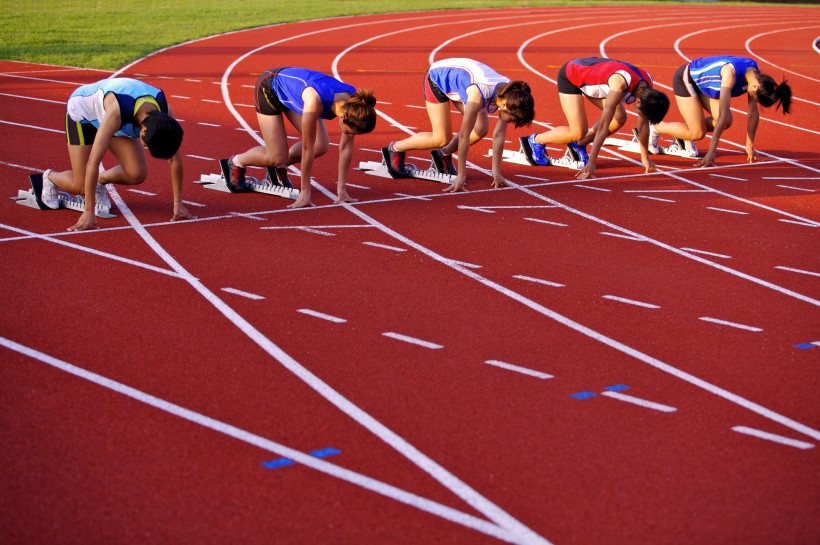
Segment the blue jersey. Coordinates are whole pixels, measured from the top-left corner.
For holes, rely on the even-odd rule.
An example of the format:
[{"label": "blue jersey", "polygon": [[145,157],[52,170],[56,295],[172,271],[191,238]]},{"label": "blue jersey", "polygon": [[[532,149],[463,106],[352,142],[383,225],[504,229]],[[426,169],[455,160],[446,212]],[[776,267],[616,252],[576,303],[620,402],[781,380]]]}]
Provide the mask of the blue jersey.
[{"label": "blue jersey", "polygon": [[729,56],[717,56],[695,59],[689,65],[689,74],[697,87],[705,96],[716,99],[720,97],[721,78],[720,71],[726,65],[731,63],[736,73],[735,83],[731,90],[731,96],[736,97],[747,93],[747,85],[745,77],[747,69],[751,67],[758,71],[758,64],[753,60],[745,57]]},{"label": "blue jersey", "polygon": [[70,96],[67,103],[67,114],[73,121],[90,124],[98,128],[105,117],[104,100],[108,94],[112,94],[116,97],[120,110],[120,127],[114,136],[134,138],[139,136],[140,128],[135,121],[135,115],[139,108],[146,103],[154,104],[161,113],[168,113],[168,106],[163,91],[138,80],[127,78],[110,78],[92,84],[84,85],[75,90]]},{"label": "blue jersey", "polygon": [[429,77],[450,100],[467,103],[467,88],[475,84],[482,97],[484,110],[490,111],[495,104],[494,100],[499,90],[511,80],[499,74],[488,66],[480,62],[464,58],[449,58],[433,63],[429,70]]},{"label": "blue jersey", "polygon": [[302,94],[306,88],[310,87],[318,93],[322,106],[321,118],[329,120],[337,117],[332,108],[334,101],[334,94],[343,93],[355,94],[355,88],[332,77],[322,73],[302,68],[288,67],[281,69],[271,81],[271,89],[284,106],[300,115],[304,114],[304,102],[302,98]]}]

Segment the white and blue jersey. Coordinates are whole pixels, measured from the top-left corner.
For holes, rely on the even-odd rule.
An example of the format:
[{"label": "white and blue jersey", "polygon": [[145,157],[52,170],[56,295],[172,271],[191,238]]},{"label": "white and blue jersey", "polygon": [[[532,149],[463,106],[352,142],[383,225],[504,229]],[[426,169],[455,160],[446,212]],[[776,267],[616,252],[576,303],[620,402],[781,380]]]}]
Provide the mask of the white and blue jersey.
[{"label": "white and blue jersey", "polygon": [[468,99],[467,94],[467,88],[474,85],[479,91],[482,97],[484,110],[492,113],[495,109],[495,100],[497,93],[502,87],[510,82],[509,78],[499,74],[487,65],[471,59],[463,58],[451,58],[438,61],[431,65],[428,74],[431,81],[452,101],[466,103]]},{"label": "white and blue jersey", "polygon": [[127,78],[110,78],[91,84],[81,86],[71,94],[67,102],[67,114],[70,119],[79,123],[89,124],[98,129],[105,117],[104,100],[108,94],[114,94],[119,104],[120,110],[120,129],[113,135],[119,137],[138,138],[140,130],[139,126],[135,124],[135,114],[143,104],[148,103],[155,105],[162,113],[168,113],[168,106],[163,91],[138,80]]},{"label": "white and blue jersey", "polygon": [[716,99],[720,97],[721,79],[720,71],[726,64],[731,64],[734,68],[736,74],[735,83],[731,90],[731,97],[741,96],[747,92],[747,84],[745,78],[746,70],[751,67],[758,71],[758,64],[753,60],[745,57],[729,56],[717,56],[695,59],[689,65],[689,75],[691,79],[703,95]]},{"label": "white and blue jersey", "polygon": [[323,73],[303,68],[288,67],[280,69],[271,80],[271,89],[283,106],[301,115],[304,113],[304,102],[302,98],[302,94],[306,88],[310,87],[318,93],[322,106],[321,118],[328,120],[333,119],[336,115],[333,110],[334,96],[338,93],[344,93],[355,94],[355,88]]}]

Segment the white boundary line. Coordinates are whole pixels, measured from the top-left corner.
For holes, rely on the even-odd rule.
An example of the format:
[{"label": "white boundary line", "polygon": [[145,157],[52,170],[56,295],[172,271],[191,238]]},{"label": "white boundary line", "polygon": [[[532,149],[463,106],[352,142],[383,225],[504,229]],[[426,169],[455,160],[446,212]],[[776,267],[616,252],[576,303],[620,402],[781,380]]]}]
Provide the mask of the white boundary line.
[{"label": "white boundary line", "polygon": [[814,448],[814,444],[789,438],[744,426],[735,426],[730,429],[736,432],[781,444],[804,450]]}]

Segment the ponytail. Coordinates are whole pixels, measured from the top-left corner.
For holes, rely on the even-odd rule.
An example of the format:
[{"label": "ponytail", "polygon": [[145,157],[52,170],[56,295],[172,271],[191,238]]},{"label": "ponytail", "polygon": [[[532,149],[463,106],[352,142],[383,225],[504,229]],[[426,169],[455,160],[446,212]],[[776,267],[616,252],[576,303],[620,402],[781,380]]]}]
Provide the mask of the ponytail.
[{"label": "ponytail", "polygon": [[777,103],[777,108],[782,108],[784,114],[789,114],[792,101],[792,90],[784,78],[779,85],[775,81],[771,76],[760,74],[758,76],[759,88],[756,97],[758,103],[765,107],[769,107]]},{"label": "ponytail", "polygon": [[359,89],[346,101],[343,107],[343,111],[345,115],[343,122],[361,134],[368,133],[374,130],[377,117],[375,108],[377,101],[372,91],[368,89]]}]

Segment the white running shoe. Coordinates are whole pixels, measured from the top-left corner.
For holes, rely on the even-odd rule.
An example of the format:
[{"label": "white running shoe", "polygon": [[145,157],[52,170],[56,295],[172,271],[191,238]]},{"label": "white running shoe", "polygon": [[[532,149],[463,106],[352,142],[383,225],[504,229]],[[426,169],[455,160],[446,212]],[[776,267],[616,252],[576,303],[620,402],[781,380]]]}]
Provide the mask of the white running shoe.
[{"label": "white running shoe", "polygon": [[655,155],[659,154],[660,151],[658,146],[659,142],[660,135],[656,129],[654,124],[650,124],[649,128],[648,151],[650,154]]},{"label": "white running shoe", "polygon": [[696,146],[694,141],[690,140],[684,140],[684,147],[690,158],[695,158],[699,157],[699,153]]},{"label": "white running shoe", "polygon": [[111,202],[104,184],[98,184],[96,189],[95,198],[96,204],[110,210],[111,206]]},{"label": "white running shoe", "polygon": [[50,181],[49,176],[52,171],[51,169],[47,169],[43,172],[42,177],[43,181],[41,198],[44,204],[51,209],[59,209],[59,189],[57,185]]}]

